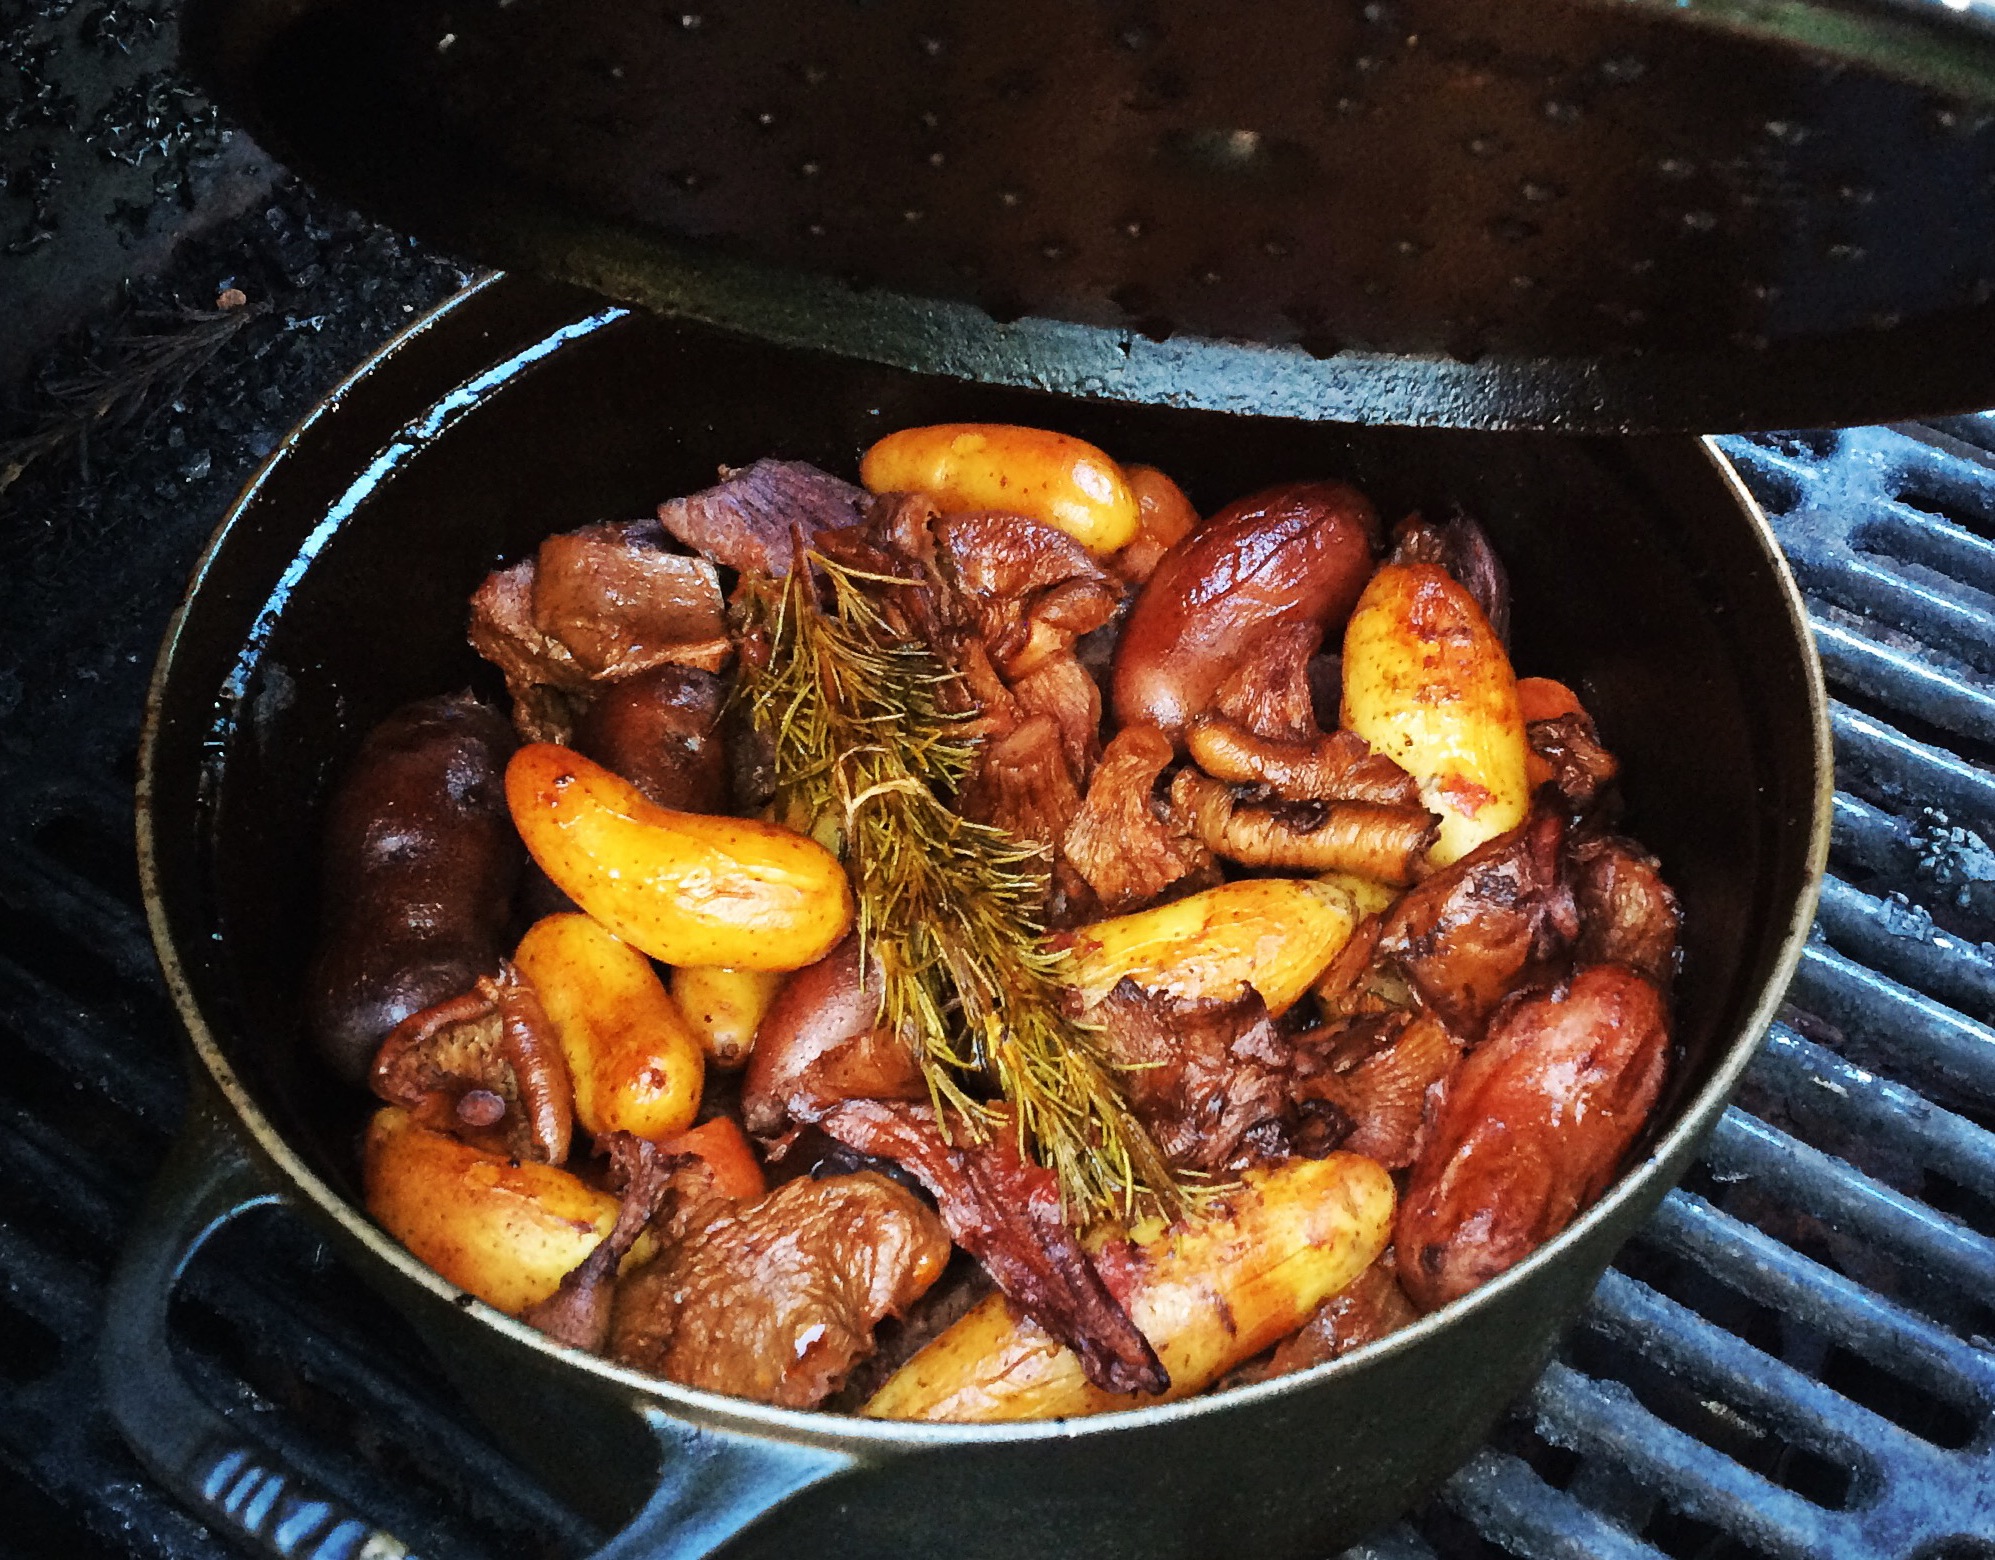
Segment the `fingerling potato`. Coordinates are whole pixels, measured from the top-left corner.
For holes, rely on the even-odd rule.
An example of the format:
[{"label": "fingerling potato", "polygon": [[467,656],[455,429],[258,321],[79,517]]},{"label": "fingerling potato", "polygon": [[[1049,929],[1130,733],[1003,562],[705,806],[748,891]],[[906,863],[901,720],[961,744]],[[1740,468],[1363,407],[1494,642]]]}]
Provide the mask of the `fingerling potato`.
[{"label": "fingerling potato", "polygon": [[1351,615],[1344,637],[1342,723],[1415,777],[1425,805],[1441,818],[1440,833],[1428,857],[1434,866],[1449,865],[1482,843],[1516,827],[1528,811],[1527,742],[1514,676],[1506,653],[1474,598],[1442,568],[1429,564],[1386,564],[1376,571]]},{"label": "fingerling potato", "polygon": [[406,1110],[387,1106],[372,1118],[363,1147],[363,1184],[366,1210],[400,1243],[443,1278],[498,1309],[516,1315],[554,1293],[564,1275],[583,1261],[614,1225],[618,1200],[561,1169],[531,1160],[516,1162],[417,1125]]},{"label": "fingerling potato", "polygon": [[585,914],[568,913],[546,916],[531,927],[515,951],[514,962],[534,988],[558,1036],[572,1082],[575,1117],[593,1137],[620,1130],[657,1142],[687,1131],[696,1118],[703,1088],[705,1060],[700,1042],[642,953],[622,942]]},{"label": "fingerling potato", "polygon": [[1025,516],[1064,531],[1098,557],[1107,557],[1134,539],[1139,527],[1139,503],[1122,469],[1095,445],[1049,430],[1000,424],[955,423],[912,428],[889,435],[869,448],[859,466],[862,483],[871,492],[917,492],[929,495],[944,512],[992,510]]},{"label": "fingerling potato", "polygon": [[995,1293],[919,1351],[867,1404],[862,1413],[875,1418],[968,1421],[1043,1419],[1142,1407],[1196,1393],[1228,1370],[1302,1325],[1321,1302],[1358,1278],[1385,1248],[1393,1221],[1394,1189],[1388,1173],[1361,1155],[1334,1153],[1321,1160],[1294,1159],[1272,1170],[1247,1172],[1241,1188],[1215,1216],[1171,1228],[1139,1245],[1101,1254],[1102,1273],[1169,1372],[1170,1386],[1161,1396],[1112,1394],[1088,1383],[1077,1356]]},{"label": "fingerling potato", "polygon": [[520,748],[506,770],[506,795],[516,827],[530,854],[555,885],[619,940],[666,964],[788,970],[814,963],[842,938],[854,915],[850,886],[836,857],[807,837],[775,823],[674,811],[651,804],[629,783],[571,749],[544,743]]}]

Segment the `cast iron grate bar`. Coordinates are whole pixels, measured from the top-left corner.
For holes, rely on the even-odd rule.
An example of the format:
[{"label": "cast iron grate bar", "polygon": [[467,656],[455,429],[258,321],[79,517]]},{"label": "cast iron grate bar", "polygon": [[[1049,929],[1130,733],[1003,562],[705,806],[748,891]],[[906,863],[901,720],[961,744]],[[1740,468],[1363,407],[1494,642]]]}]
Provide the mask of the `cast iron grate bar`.
[{"label": "cast iron grate bar", "polygon": [[[1569,1344],[1510,1420],[1427,1506],[1349,1553],[1367,1560],[1493,1555],[1719,1560],[1832,1554],[1858,1560],[1922,1560],[1995,1533],[1995,856],[1995,416],[1929,426],[1731,439],[1725,445],[1769,506],[1802,583],[1834,686],[1839,790],[1824,907],[1791,997],[1690,1184],[1671,1195],[1603,1284]],[[96,1406],[91,1349],[109,1258],[182,1105],[176,1035],[153,975],[133,886],[103,866],[127,848],[129,793],[109,771],[81,765],[57,776],[16,754],[0,761],[0,912],[11,932],[0,960],[0,1020],[15,1060],[0,1089],[0,1462],[109,1554],[208,1559],[229,1552],[139,1475]],[[355,1507],[389,1513],[421,1551],[451,1556],[584,1555],[599,1537],[487,1441],[400,1322],[293,1220],[265,1214],[234,1229],[192,1271],[175,1319],[190,1370],[213,1400]]]}]

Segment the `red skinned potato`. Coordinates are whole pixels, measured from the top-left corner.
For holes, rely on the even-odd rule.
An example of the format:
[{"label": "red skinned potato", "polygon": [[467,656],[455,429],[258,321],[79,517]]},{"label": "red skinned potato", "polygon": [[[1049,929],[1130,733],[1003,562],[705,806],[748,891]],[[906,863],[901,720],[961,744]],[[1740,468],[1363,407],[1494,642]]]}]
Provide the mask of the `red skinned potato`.
[{"label": "red skinned potato", "polygon": [[406,1018],[469,989],[479,977],[498,971],[503,936],[524,852],[507,815],[502,773],[515,741],[505,718],[467,693],[426,699],[402,707],[370,731],[331,801],[324,839],[321,936],[307,980],[307,1019],[312,1040],[336,1073],[348,1082],[362,1082],[384,1037]]},{"label": "red skinned potato", "polygon": [[1656,1101],[1667,1063],[1669,1015],[1654,984],[1624,965],[1598,964],[1579,968],[1565,987],[1518,996],[1495,1016],[1486,1039],[1452,1074],[1398,1211],[1395,1244],[1402,1287],[1420,1309],[1430,1311],[1467,1293],[1514,1265],[1562,1230],[1605,1189]]},{"label": "red skinned potato", "polygon": [[1376,514],[1361,493],[1341,483],[1312,481],[1275,487],[1230,505],[1168,550],[1147,581],[1124,627],[1113,671],[1113,707],[1119,725],[1153,724],[1181,744],[1186,726],[1208,707],[1219,685],[1250,645],[1272,629],[1296,623],[1314,624],[1328,634],[1340,630],[1371,574],[1380,532]]}]

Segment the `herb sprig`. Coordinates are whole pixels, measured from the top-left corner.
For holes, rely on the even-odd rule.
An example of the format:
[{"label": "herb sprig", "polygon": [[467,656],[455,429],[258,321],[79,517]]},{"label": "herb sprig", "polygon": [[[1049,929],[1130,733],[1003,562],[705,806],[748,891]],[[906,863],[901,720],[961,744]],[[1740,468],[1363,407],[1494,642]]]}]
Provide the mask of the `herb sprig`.
[{"label": "herb sprig", "polygon": [[963,817],[949,803],[976,761],[978,741],[945,693],[958,674],[923,643],[896,632],[865,588],[913,583],[864,573],[812,553],[781,580],[751,581],[745,595],[749,629],[760,634],[768,655],[746,683],[751,715],[774,743],[778,815],[838,831],[855,888],[862,950],[882,971],[881,1018],[912,1045],[940,1119],[982,1134],[1009,1116],[1023,1152],[1056,1174],[1069,1217],[1084,1222],[1154,1210],[1173,1216],[1183,1208],[1183,1192],[1144,1127],[1131,1115],[1094,1030],[1067,1018],[1060,1005],[1067,954],[1046,946],[1039,920],[1049,871],[1042,851],[999,828]]}]

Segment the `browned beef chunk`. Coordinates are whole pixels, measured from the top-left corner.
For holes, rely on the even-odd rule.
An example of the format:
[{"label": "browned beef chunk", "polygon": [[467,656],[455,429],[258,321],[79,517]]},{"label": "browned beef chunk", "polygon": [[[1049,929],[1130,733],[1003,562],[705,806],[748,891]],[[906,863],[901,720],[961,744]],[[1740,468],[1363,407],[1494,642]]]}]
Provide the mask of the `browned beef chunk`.
[{"label": "browned beef chunk", "polygon": [[537,553],[533,607],[535,627],[564,646],[589,678],[614,682],[665,663],[718,670],[732,655],[717,572],[710,561],[666,550],[661,530],[654,521],[594,525],[545,539]]},{"label": "browned beef chunk", "polygon": [[619,681],[667,664],[717,671],[732,655],[717,572],[709,561],[665,550],[663,531],[653,520],[591,526],[545,539],[536,558],[493,573],[472,597],[469,636],[473,647],[502,670],[515,703],[514,724],[530,740],[570,741],[576,721],[597,685]]},{"label": "browned beef chunk", "polygon": [[583,1262],[564,1276],[555,1294],[522,1312],[522,1319],[565,1345],[599,1353],[608,1337],[619,1265],[673,1192],[702,1201],[718,1195],[703,1162],[694,1157],[669,1155],[650,1142],[624,1132],[606,1133],[599,1144],[611,1157],[610,1185],[621,1195],[614,1227]]},{"label": "browned beef chunk", "polygon": [[1527,738],[1531,749],[1550,769],[1553,783],[1574,812],[1587,812],[1595,807],[1618,775],[1618,762],[1599,742],[1592,720],[1582,711],[1552,719],[1530,722],[1527,726]]},{"label": "browned beef chunk", "polygon": [[928,1092],[907,1044],[879,1024],[880,977],[861,983],[858,938],[848,935],[827,957],[793,975],[783,986],[760,1024],[742,1087],[742,1114],[747,1130],[766,1140],[778,1139],[795,1125],[816,1122],[829,1107],[847,1098],[925,1099]]},{"label": "browned beef chunk", "polygon": [[788,573],[793,560],[795,535],[800,531],[808,542],[823,530],[855,524],[864,517],[870,498],[864,491],[804,462],[763,459],[741,469],[722,468],[722,481],[714,487],[660,504],[657,515],[664,528],[685,545],[727,568],[776,576]]},{"label": "browned beef chunk", "polygon": [[1513,831],[1489,841],[1405,894],[1385,915],[1376,953],[1396,966],[1424,1002],[1459,1036],[1478,1036],[1491,1010],[1508,994],[1528,963],[1556,954],[1579,931],[1572,898],[1559,873],[1559,852],[1566,824],[1560,813],[1540,810]]},{"label": "browned beef chunk", "polygon": [[1080,809],[1066,829],[1062,842],[1063,855],[1087,882],[1107,912],[1118,914],[1147,903],[1187,877],[1216,875],[1212,855],[1156,793],[1156,780],[1174,758],[1172,743],[1154,726],[1132,726],[1119,731],[1102,755]]},{"label": "browned beef chunk", "polygon": [[1474,597],[1501,642],[1508,647],[1510,623],[1510,591],[1507,573],[1480,524],[1459,509],[1444,522],[1434,523],[1414,514],[1395,529],[1392,563],[1429,563],[1443,568]]},{"label": "browned beef chunk", "polygon": [[1681,916],[1676,896],[1662,878],[1658,861],[1632,840],[1612,835],[1585,835],[1574,840],[1568,850],[1568,868],[1581,925],[1574,958],[1584,963],[1617,962],[1641,970],[1666,991],[1675,973]]},{"label": "browned beef chunk", "polygon": [[1295,1093],[1301,1098],[1323,1100],[1334,1106],[1352,1125],[1340,1147],[1373,1159],[1389,1170],[1406,1168],[1417,1156],[1430,1104],[1464,1052],[1462,1045],[1433,1014],[1398,1012],[1349,1019],[1298,1040]]},{"label": "browned beef chunk", "polygon": [[1349,1286],[1321,1303],[1305,1325],[1278,1346],[1261,1379],[1269,1379],[1303,1370],[1336,1358],[1397,1331],[1417,1320],[1419,1314],[1399,1285],[1393,1251],[1389,1249]]},{"label": "browned beef chunk", "polygon": [[893,1159],[921,1179],[936,1198],[951,1237],[976,1258],[1013,1303],[1076,1353],[1089,1380],[1112,1392],[1160,1392],[1168,1386],[1169,1377],[1148,1342],[1110,1292],[1063,1216],[1057,1177],[1019,1156],[1014,1133],[1000,1124],[991,1128],[980,1143],[960,1124],[946,1142],[931,1108],[921,1104],[852,1100],[827,1112],[820,1123],[828,1134],[866,1154]]},{"label": "browned beef chunk", "polygon": [[1147,992],[1126,977],[1089,1016],[1102,1022],[1106,1047],[1114,1058],[1131,1069],[1122,1076],[1130,1105],[1170,1162],[1181,1168],[1206,1172],[1243,1168],[1252,1162],[1286,1157],[1294,1114],[1289,1088],[1290,1046],[1277,1033],[1260,998],[1252,989],[1236,1001],[1179,1001]]},{"label": "browned beef chunk", "polygon": [[618,1284],[608,1348],[617,1361],[692,1386],[786,1407],[809,1408],[836,1391],[854,1365],[872,1350],[874,1327],[885,1317],[902,1314],[942,1272],[951,1251],[942,1223],[915,1195],[881,1176],[863,1174],[791,1181],[753,1204],[706,1207],[710,1215],[668,1242],[659,1256]]},{"label": "browned beef chunk", "polygon": [[529,559],[490,574],[471,598],[468,637],[473,648],[502,672],[513,701],[512,724],[524,740],[565,742],[571,739],[575,718],[590,680],[564,645],[538,629],[533,618],[534,560]]},{"label": "browned beef chunk", "polygon": [[1122,591],[1072,537],[1039,522],[1005,513],[945,515],[936,527],[950,563],[954,583],[967,605],[991,657],[1006,678],[1013,681],[1030,672],[1051,653],[1069,651],[1078,637],[1106,623],[1120,603]]},{"label": "browned beef chunk", "polygon": [[1210,711],[1237,723],[1256,736],[1278,741],[1303,742],[1319,735],[1307,669],[1322,640],[1322,626],[1311,621],[1282,624],[1266,631],[1216,689]]},{"label": "browned beef chunk", "polygon": [[725,813],[729,799],[728,759],[718,724],[726,696],[725,682],[714,673],[666,664],[598,692],[577,724],[573,740],[579,751],[621,775],[658,806],[701,813]]},{"label": "browned beef chunk", "polygon": [[1296,742],[1265,739],[1221,715],[1195,721],[1187,736],[1191,756],[1209,775],[1229,783],[1264,785],[1287,801],[1350,801],[1424,810],[1417,781],[1390,757],[1373,752],[1367,742],[1352,731],[1337,730]]}]

